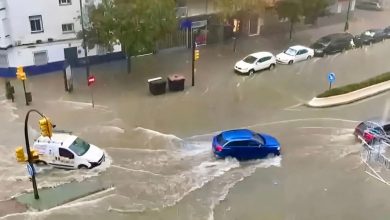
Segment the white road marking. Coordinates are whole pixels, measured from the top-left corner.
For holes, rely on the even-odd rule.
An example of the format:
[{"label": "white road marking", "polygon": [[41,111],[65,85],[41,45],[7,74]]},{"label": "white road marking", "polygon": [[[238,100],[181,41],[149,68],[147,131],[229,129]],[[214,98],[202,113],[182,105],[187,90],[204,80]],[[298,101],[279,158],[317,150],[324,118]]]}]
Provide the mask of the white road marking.
[{"label": "white road marking", "polygon": [[149,171],[141,170],[132,169],[124,167],[122,167],[117,165],[113,165],[110,167],[112,167],[128,171],[132,172],[136,172],[148,174],[156,176],[163,176],[163,175],[155,173]]}]

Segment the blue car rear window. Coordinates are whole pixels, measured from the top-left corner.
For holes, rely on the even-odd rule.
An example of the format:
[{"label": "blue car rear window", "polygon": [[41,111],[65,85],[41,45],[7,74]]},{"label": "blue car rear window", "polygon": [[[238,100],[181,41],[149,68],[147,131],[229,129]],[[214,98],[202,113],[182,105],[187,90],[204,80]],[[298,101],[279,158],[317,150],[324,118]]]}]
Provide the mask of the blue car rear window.
[{"label": "blue car rear window", "polygon": [[218,144],[223,145],[227,142],[223,137],[222,134],[219,134],[216,138],[216,139],[218,143]]}]

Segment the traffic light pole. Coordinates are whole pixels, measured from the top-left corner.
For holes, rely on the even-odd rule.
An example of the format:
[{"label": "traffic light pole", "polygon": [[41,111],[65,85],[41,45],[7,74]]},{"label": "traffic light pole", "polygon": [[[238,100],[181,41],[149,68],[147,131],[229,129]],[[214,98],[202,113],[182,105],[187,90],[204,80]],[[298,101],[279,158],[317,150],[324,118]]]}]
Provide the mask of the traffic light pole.
[{"label": "traffic light pole", "polygon": [[344,33],[345,32],[349,29],[349,16],[351,8],[351,1],[353,0],[349,0],[348,4],[348,8],[347,13],[346,21],[344,29]]},{"label": "traffic light pole", "polygon": [[193,30],[191,30],[192,40],[192,86],[196,85],[195,84],[195,50],[196,44],[194,35]]},{"label": "traffic light pole", "polygon": [[24,92],[26,104],[28,107],[29,103],[27,97],[26,88],[25,84],[25,80],[22,80]]},{"label": "traffic light pole", "polygon": [[38,114],[43,117],[45,117],[43,114],[38,111],[34,109],[28,111],[25,118],[24,131],[25,140],[27,155],[28,159],[28,163],[32,169],[33,172],[32,173],[31,177],[34,193],[34,197],[37,201],[39,198],[39,197],[37,185],[35,175],[35,169],[32,162],[32,157],[29,143],[28,128],[28,121],[30,113],[34,112]]}]

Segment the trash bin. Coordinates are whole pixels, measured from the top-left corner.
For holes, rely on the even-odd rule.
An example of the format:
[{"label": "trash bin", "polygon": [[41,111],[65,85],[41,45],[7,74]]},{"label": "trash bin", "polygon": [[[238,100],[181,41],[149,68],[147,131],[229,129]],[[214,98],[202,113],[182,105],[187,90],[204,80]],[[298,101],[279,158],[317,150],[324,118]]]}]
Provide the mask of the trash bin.
[{"label": "trash bin", "polygon": [[184,90],[185,82],[185,77],[181,75],[175,74],[168,77],[168,86],[170,91],[182,91]]},{"label": "trash bin", "polygon": [[149,90],[152,95],[157,95],[164,94],[166,91],[166,80],[164,80],[160,77],[156,77],[158,78],[149,79],[148,81],[149,85]]}]

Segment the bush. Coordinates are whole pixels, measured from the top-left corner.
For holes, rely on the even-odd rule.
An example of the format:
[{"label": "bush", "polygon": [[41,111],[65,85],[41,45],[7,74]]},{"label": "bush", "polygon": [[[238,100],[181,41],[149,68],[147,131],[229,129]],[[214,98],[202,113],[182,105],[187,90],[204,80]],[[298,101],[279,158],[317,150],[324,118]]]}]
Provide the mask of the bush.
[{"label": "bush", "polygon": [[358,90],[367,87],[380,83],[390,80],[390,72],[388,72],[377,76],[361,82],[347,85],[340,87],[331,89],[317,96],[317,98],[322,98],[339,95],[344,94]]}]

